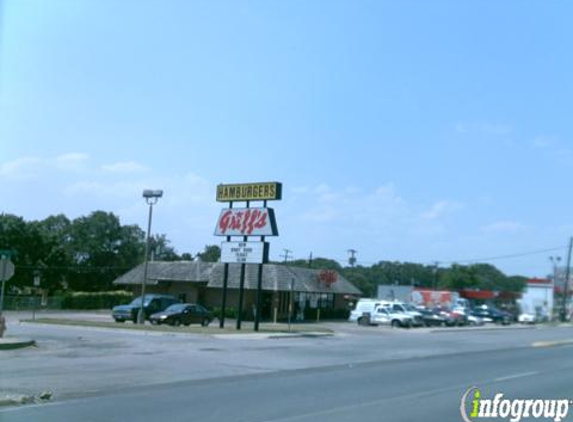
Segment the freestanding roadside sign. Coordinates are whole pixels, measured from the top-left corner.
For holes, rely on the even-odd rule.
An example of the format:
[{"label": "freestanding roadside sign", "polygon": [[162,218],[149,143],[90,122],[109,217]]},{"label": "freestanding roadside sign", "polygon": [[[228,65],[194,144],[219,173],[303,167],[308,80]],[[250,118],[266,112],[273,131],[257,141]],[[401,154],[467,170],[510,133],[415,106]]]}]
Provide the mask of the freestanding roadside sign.
[{"label": "freestanding roadside sign", "polygon": [[[282,200],[282,184],[278,182],[260,182],[256,183],[228,184],[218,184],[216,198],[217,202],[229,202],[229,207],[221,211],[215,231],[215,236],[225,236],[227,241],[222,243],[221,253],[221,261],[224,265],[223,280],[223,290],[221,306],[220,328],[224,328],[227,297],[229,264],[241,264],[237,319],[237,330],[241,330],[244,286],[245,282],[245,268],[247,264],[258,264],[258,266],[255,321],[254,328],[258,332],[261,309],[263,264],[268,262],[268,255],[269,245],[265,240],[265,236],[277,236],[278,232],[273,209],[267,207],[267,200]],[[246,202],[246,208],[233,208],[234,202]],[[251,201],[262,201],[262,207],[251,207]],[[260,237],[260,242],[249,241],[249,237]],[[241,241],[232,242],[232,236],[241,237]]]}]

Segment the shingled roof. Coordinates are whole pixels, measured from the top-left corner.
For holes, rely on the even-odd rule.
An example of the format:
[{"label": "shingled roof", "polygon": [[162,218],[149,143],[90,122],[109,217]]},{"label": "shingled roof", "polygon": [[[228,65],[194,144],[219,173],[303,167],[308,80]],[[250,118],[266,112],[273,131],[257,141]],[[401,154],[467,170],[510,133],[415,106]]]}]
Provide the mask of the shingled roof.
[{"label": "shingled roof", "polygon": [[[346,294],[361,295],[362,293],[342,276],[339,273],[335,282],[328,285],[320,281],[319,276],[322,270],[293,267],[289,267],[284,265],[270,264],[265,264],[263,267],[263,273],[262,282],[263,290],[280,291],[289,291],[291,288],[291,281],[294,281],[293,290],[307,292]],[[247,265],[245,271],[245,289],[253,290],[257,289],[258,266],[254,265]],[[208,287],[223,288],[224,264],[217,264],[213,269],[210,276]],[[231,288],[239,288],[240,284],[240,264],[229,264],[228,286]]]},{"label": "shingled roof", "polygon": [[[150,261],[148,267],[148,284],[155,285],[163,281],[200,282],[208,282],[210,272],[215,264],[196,261]],[[141,264],[125,274],[116,279],[113,283],[122,285],[135,284],[140,284],[143,278],[144,264]]]},{"label": "shingled roof", "polygon": [[[263,290],[278,291],[289,291],[291,287],[291,280],[295,282],[292,288],[296,291],[309,292],[359,295],[363,294],[359,290],[341,275],[337,274],[335,282],[328,284],[321,281],[320,277],[322,270],[293,267],[275,264],[264,264],[263,269]],[[224,263],[208,263],[197,261],[177,261],[171,262],[151,261],[148,268],[148,283],[154,285],[158,284],[163,281],[174,281],[196,283],[207,283],[207,287],[216,288],[223,288]],[[113,284],[140,284],[143,277],[143,264],[142,264],[115,280]],[[246,265],[245,272],[245,289],[253,290],[257,288],[258,265]],[[240,285],[240,264],[229,264],[228,288],[238,289]]]}]

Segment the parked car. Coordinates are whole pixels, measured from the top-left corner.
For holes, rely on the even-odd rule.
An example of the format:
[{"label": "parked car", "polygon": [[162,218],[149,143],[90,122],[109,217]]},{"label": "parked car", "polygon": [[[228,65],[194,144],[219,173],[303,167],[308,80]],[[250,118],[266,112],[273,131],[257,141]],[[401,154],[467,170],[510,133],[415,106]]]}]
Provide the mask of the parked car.
[{"label": "parked car", "polygon": [[518,317],[518,322],[524,324],[535,324],[535,323],[539,322],[537,317],[535,314],[527,313],[521,313]]},{"label": "parked car", "polygon": [[412,319],[412,325],[419,327],[424,325],[424,321],[422,315],[417,308],[412,305],[406,303],[400,302],[384,302],[381,306],[386,307],[394,313],[402,313],[411,317]]},{"label": "parked car", "polygon": [[472,315],[471,311],[468,307],[464,307],[459,306],[452,308],[452,312],[464,315],[466,320],[466,323],[473,326],[482,325],[484,324],[484,320],[478,316]]},{"label": "parked car", "polygon": [[[178,299],[170,295],[150,294],[146,294],[144,303],[143,304],[143,308],[145,319],[149,319],[150,315],[159,312],[176,303],[180,303]],[[112,316],[116,322],[124,322],[128,320],[130,321],[137,322],[138,315],[141,305],[141,297],[136,297],[130,304],[124,305],[119,305],[112,308]]]},{"label": "parked car", "polygon": [[450,327],[457,326],[462,326],[467,324],[467,319],[464,315],[459,312],[454,312],[449,309],[445,307],[436,307],[432,309],[432,311],[442,316],[445,320],[445,325]]},{"label": "parked car", "polygon": [[211,312],[199,304],[178,303],[170,306],[163,311],[151,315],[149,319],[152,324],[167,324],[175,326],[179,326],[182,324],[187,326],[193,323],[197,323],[207,327],[213,318]]},{"label": "parked car", "polygon": [[486,306],[476,307],[472,312],[472,315],[482,318],[486,322],[492,322],[498,324],[506,325],[510,324],[515,319],[511,313],[497,309],[497,308]]},{"label": "parked car", "polygon": [[422,318],[424,325],[428,327],[433,326],[446,326],[446,317],[438,313],[428,309],[419,309],[418,307],[418,312],[421,312]]},{"label": "parked car", "polygon": [[371,324],[376,325],[389,325],[392,327],[396,328],[400,327],[409,328],[413,326],[413,318],[410,316],[402,312],[394,312],[389,308],[384,306],[380,306],[376,308],[375,312],[371,314],[370,320]]}]

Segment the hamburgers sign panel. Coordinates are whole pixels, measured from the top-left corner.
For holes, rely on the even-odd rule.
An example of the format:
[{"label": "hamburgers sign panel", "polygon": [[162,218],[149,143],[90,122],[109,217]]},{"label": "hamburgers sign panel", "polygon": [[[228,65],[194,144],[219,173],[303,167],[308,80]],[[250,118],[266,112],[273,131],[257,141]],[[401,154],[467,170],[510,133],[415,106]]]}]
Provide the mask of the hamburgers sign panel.
[{"label": "hamburgers sign panel", "polygon": [[257,183],[229,184],[219,184],[217,187],[217,194],[216,201],[221,202],[248,201],[280,200],[282,197],[282,184],[278,182],[261,182]]},{"label": "hamburgers sign panel", "polygon": [[215,231],[215,236],[278,236],[278,231],[275,218],[274,210],[271,208],[258,207],[260,208],[233,208],[223,209],[219,217]]}]

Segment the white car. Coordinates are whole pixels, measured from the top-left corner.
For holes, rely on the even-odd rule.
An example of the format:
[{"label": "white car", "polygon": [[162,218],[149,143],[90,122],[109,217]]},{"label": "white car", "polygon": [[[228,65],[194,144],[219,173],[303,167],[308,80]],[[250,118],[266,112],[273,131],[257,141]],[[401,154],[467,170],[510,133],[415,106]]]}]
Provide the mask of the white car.
[{"label": "white car", "polygon": [[409,328],[413,326],[414,322],[412,317],[404,313],[400,312],[394,312],[390,309],[383,306],[379,306],[371,316],[370,324],[377,325],[388,325],[395,328],[402,327]]},{"label": "white car", "polygon": [[538,318],[534,314],[528,313],[521,313],[518,317],[518,321],[519,323],[528,324],[534,324],[538,322]]}]

